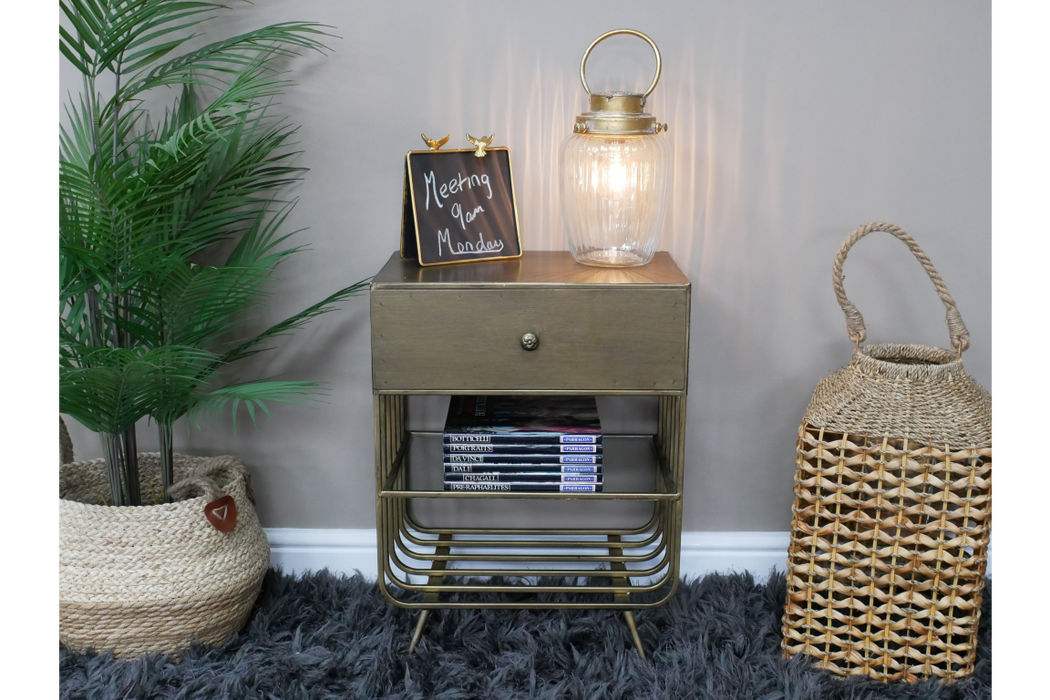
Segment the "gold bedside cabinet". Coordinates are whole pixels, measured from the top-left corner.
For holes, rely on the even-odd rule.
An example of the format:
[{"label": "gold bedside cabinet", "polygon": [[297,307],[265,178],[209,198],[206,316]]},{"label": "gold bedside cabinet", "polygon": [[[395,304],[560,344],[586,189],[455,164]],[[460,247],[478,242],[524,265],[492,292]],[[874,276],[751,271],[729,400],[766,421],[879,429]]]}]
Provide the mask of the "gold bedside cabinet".
[{"label": "gold bedside cabinet", "polygon": [[[423,596],[411,602],[394,597],[384,584],[381,588],[394,605],[423,610],[408,652],[415,648],[430,609],[453,607],[532,608],[611,608],[623,610],[638,652],[645,657],[631,610],[661,606],[676,592],[679,573],[691,284],[666,252],[659,252],[647,266],[631,268],[597,268],[577,264],[567,251],[535,251],[510,260],[424,268],[395,252],[371,283],[371,337],[375,421],[377,534],[380,582]],[[603,491],[598,493],[444,492],[441,432],[409,432],[406,422],[407,396],[455,394],[570,394],[659,397],[655,435],[608,435],[604,437]],[[524,579],[522,586],[463,582],[463,576]],[[530,601],[533,593],[566,593],[569,601]],[[572,584],[583,577],[609,579],[609,585]],[[471,593],[470,600],[446,600],[455,593]],[[540,577],[557,577],[557,585],[550,585]]]}]

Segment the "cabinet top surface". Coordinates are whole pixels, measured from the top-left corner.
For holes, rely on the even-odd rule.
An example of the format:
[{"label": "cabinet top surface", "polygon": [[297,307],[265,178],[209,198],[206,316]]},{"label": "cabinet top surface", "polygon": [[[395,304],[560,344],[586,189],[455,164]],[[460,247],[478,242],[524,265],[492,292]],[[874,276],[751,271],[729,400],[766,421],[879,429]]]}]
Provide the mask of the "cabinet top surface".
[{"label": "cabinet top surface", "polygon": [[372,279],[372,287],[417,288],[421,285],[429,286],[526,285],[563,284],[689,286],[688,280],[667,252],[657,252],[650,263],[644,266],[625,268],[607,268],[588,266],[577,263],[568,251],[526,251],[517,259],[422,267],[414,260],[401,260],[399,252],[395,251],[379,273]]}]

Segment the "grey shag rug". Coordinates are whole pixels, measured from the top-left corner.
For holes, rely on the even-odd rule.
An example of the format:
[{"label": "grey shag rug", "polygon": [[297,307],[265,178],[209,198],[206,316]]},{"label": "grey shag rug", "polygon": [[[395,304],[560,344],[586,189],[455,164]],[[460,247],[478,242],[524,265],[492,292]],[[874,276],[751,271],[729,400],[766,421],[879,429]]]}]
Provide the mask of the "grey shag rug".
[{"label": "grey shag rug", "polygon": [[134,659],[115,659],[109,654],[76,654],[60,646],[60,697],[106,700],[148,698],[285,700],[343,698],[498,699],[504,698],[664,700],[678,698],[781,700],[817,700],[899,698],[948,700],[991,697],[991,585],[986,588],[975,676],[950,684],[928,681],[911,684],[884,684],[864,678],[838,679],[800,658],[785,661],[780,654],[780,623],[786,586],[782,575],[773,575],[763,585],[748,575],[712,575],[683,585],[667,606],[635,614],[648,660],[638,657],[621,614],[615,611],[434,610],[414,656],[405,653],[418,613],[388,604],[374,583],[320,572],[298,579],[270,570],[255,610],[245,629],[219,648],[190,648],[181,663],[156,655]]}]

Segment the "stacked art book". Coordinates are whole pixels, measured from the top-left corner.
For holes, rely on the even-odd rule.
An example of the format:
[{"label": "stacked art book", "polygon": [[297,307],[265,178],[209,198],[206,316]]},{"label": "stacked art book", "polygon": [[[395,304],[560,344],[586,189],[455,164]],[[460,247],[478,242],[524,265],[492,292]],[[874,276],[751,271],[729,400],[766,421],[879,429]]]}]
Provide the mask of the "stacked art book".
[{"label": "stacked art book", "polygon": [[602,491],[602,433],[595,398],[579,396],[454,396],[451,400],[444,432],[444,487],[445,491],[598,492]]}]

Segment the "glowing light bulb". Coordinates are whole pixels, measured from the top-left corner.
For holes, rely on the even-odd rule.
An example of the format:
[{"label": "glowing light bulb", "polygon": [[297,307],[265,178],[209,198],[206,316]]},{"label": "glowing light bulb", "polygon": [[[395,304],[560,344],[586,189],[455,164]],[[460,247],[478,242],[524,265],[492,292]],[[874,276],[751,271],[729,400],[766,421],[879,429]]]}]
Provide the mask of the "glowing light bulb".
[{"label": "glowing light bulb", "polygon": [[615,195],[621,195],[626,187],[627,175],[625,164],[618,162],[614,162],[609,165],[608,172],[608,186],[611,193]]}]

